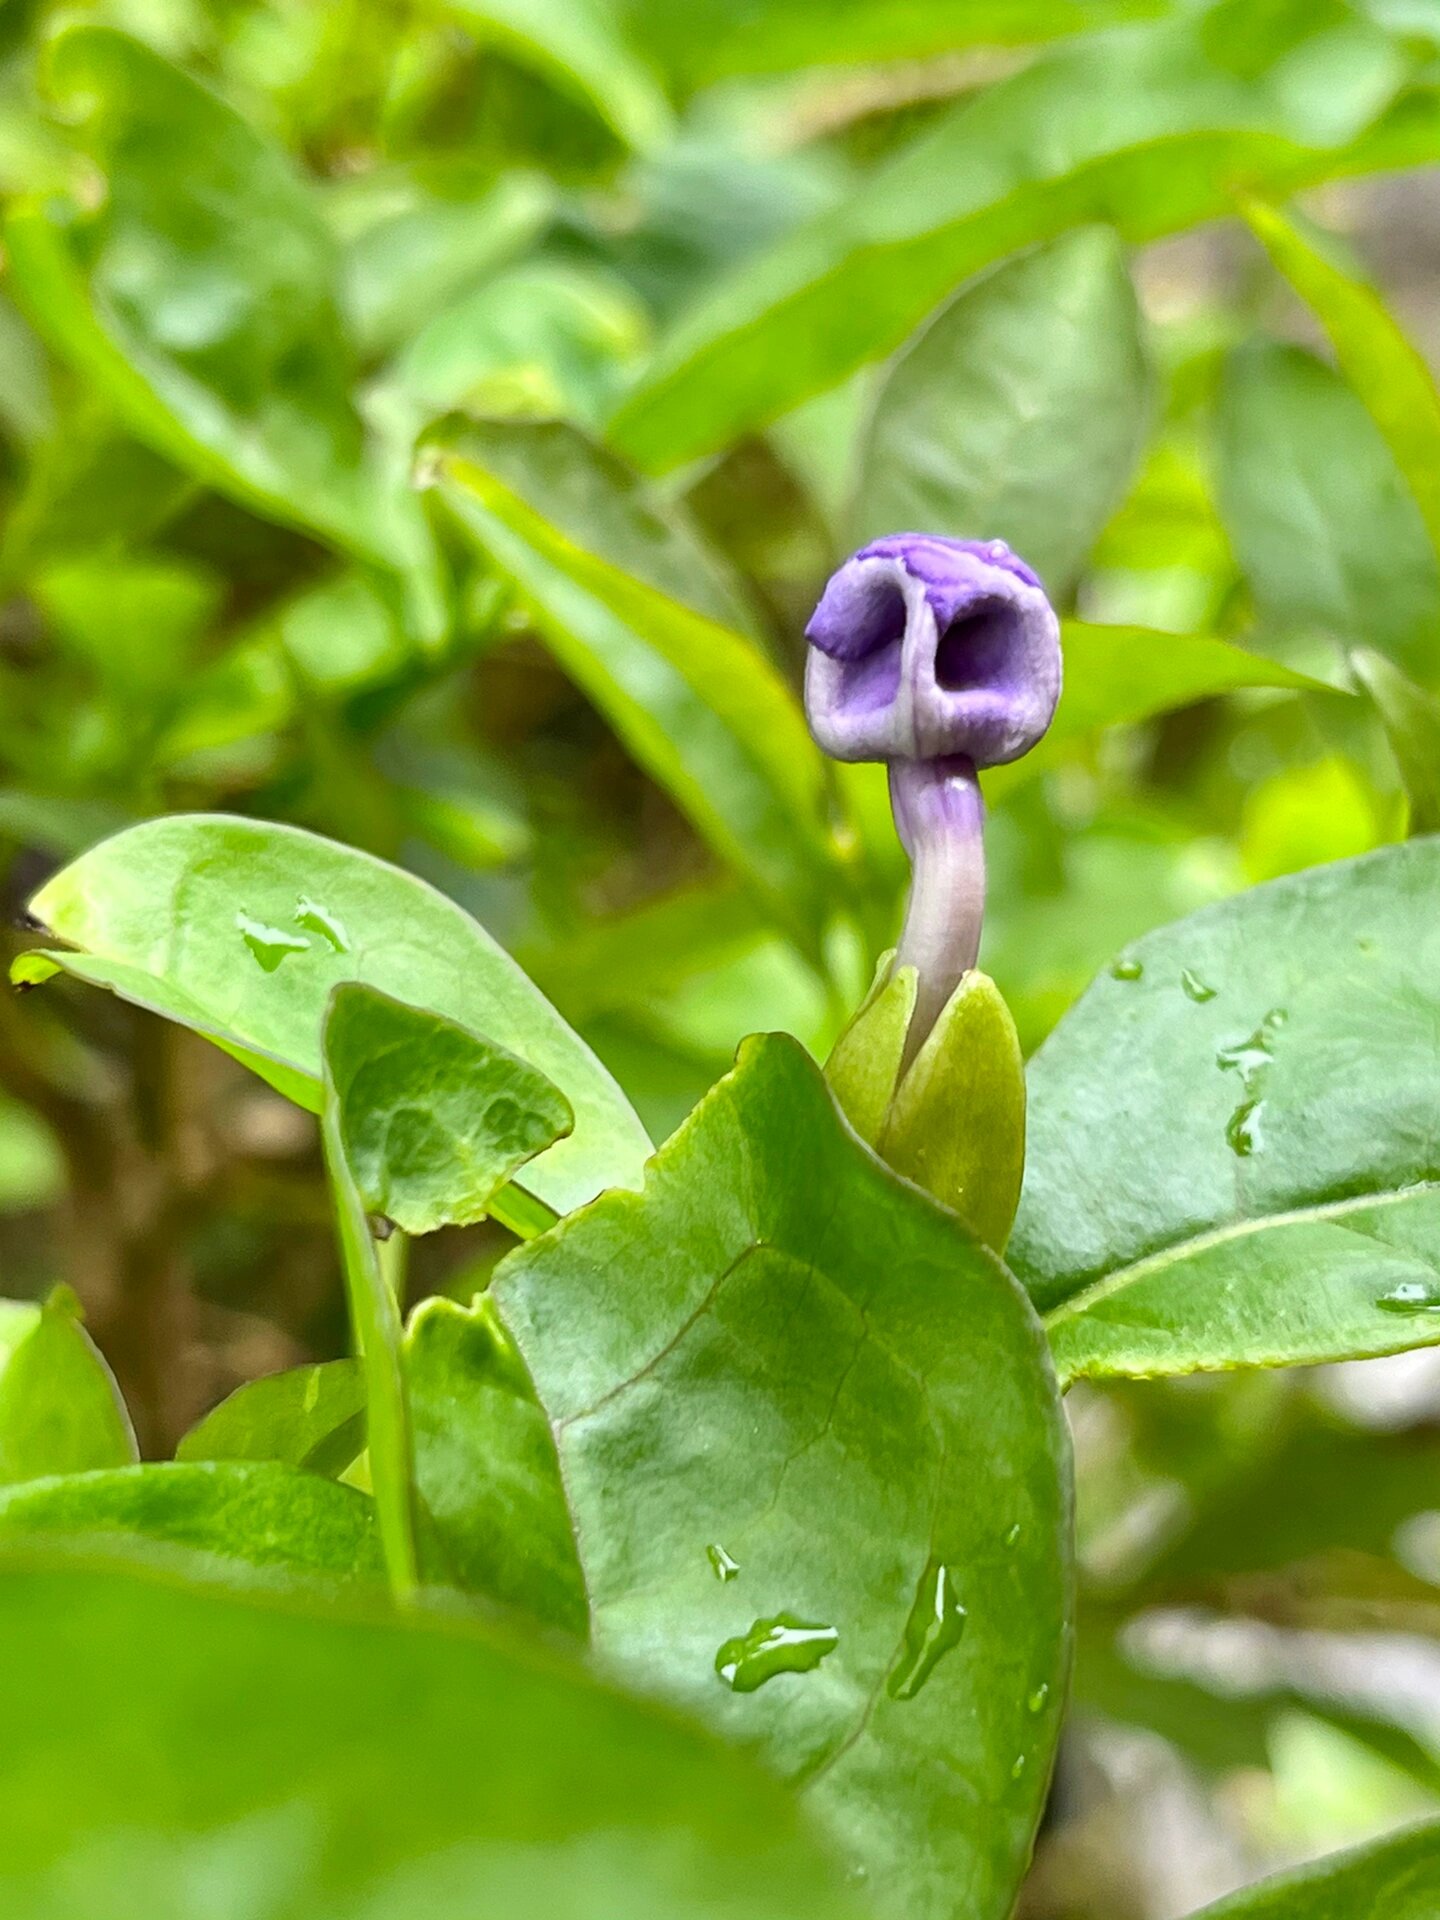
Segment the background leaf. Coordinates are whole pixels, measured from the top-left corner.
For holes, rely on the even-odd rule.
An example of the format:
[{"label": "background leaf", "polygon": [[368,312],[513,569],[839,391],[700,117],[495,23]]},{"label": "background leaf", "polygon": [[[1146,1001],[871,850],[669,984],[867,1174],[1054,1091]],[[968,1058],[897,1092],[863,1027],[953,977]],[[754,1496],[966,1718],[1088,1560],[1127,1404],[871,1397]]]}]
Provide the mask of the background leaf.
[{"label": "background leaf", "polygon": [[181,1439],[175,1455],[181,1461],[235,1460],[273,1460],[331,1476],[339,1475],[365,1448],[365,1385],[359,1362],[345,1358],[249,1380],[216,1407]]},{"label": "background leaf", "polygon": [[596,1652],[754,1748],[806,1793],[887,1913],[1005,1915],[1044,1797],[1066,1667],[1068,1498],[1064,1436],[1039,1334],[1006,1271],[943,1211],[879,1167],[842,1124],[819,1075],[793,1041],[775,1035],[746,1043],[738,1066],[654,1161],[643,1196],[612,1196],[505,1262],[493,1290],[552,1421],[587,1584]]},{"label": "background leaf", "polygon": [[1321,1862],[1299,1874],[1271,1881],[1204,1911],[1209,1920],[1337,1920],[1360,1920],[1361,1915],[1385,1916],[1385,1920],[1425,1920],[1440,1896],[1440,1829],[1430,1825],[1332,1860]]},{"label": "background leaf", "polygon": [[69,1288],[55,1288],[43,1307],[0,1301],[0,1487],[52,1475],[123,1466],[137,1458],[134,1432],[112,1375],[84,1329],[78,1303]]}]

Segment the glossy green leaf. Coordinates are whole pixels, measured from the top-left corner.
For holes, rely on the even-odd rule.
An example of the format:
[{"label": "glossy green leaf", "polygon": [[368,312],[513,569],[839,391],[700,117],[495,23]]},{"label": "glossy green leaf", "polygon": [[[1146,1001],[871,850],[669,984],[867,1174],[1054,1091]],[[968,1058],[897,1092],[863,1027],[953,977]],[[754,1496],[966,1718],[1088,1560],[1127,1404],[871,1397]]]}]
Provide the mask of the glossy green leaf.
[{"label": "glossy green leaf", "polygon": [[137,1459],[134,1433],[112,1374],[83,1327],[79,1303],[69,1288],[59,1287],[42,1306],[0,1301],[0,1488],[46,1476],[123,1466]]},{"label": "glossy green leaf", "polygon": [[1030,1063],[1029,1164],[1009,1259],[1043,1308],[1061,1377],[1085,1373],[1143,1375],[1235,1366],[1293,1364],[1392,1352],[1440,1341],[1440,952],[1433,902],[1440,879],[1440,842],[1432,838],[1285,878],[1205,910],[1136,942],[1088,991]]},{"label": "glossy green leaf", "polygon": [[6,1661],[0,1693],[7,1729],[6,1793],[0,1800],[0,1907],[49,1920],[191,1920],[204,1909],[264,1920],[324,1915],[335,1920],[615,1920],[856,1920],[857,1912],[792,1805],[757,1769],[676,1721],[473,1619],[396,1619],[325,1598],[245,1596],[115,1564],[46,1566],[10,1556],[0,1580],[0,1636],[25,1656]]},{"label": "glossy green leaf", "polygon": [[1400,164],[1440,150],[1440,120],[1431,101],[1403,111],[1394,139],[1366,133],[1395,97],[1407,65],[1394,42],[1335,0],[1280,0],[1257,35],[1247,0],[1221,2],[1149,25],[1085,37],[966,101],[870,176],[843,204],[724,279],[676,327],[613,422],[612,437],[621,450],[647,467],[666,467],[715,448],[839,381],[854,367],[895,347],[958,283],[1000,257],[1076,226],[1107,220],[1129,241],[1145,241],[1227,211],[1227,185],[1237,179],[1281,191],[1364,164]]},{"label": "glossy green leaf", "polygon": [[183,1437],[176,1448],[176,1458],[183,1461],[271,1460],[336,1477],[365,1449],[365,1388],[362,1370],[354,1359],[344,1359],[293,1369],[248,1381],[228,1396]]},{"label": "glossy green leaf", "polygon": [[443,1576],[461,1588],[522,1612],[542,1625],[584,1637],[588,1627],[588,1603],[551,1431],[520,1357],[501,1327],[489,1299],[483,1296],[470,1311],[438,1297],[423,1303],[414,1315],[406,1339],[404,1360],[413,1429],[417,1486],[430,1536],[439,1544]]},{"label": "glossy green leaf", "polygon": [[1411,832],[1432,833],[1440,829],[1440,700],[1412,681],[1383,655],[1365,647],[1352,651],[1349,663],[1377,708],[1399,767],[1409,802]]},{"label": "glossy green leaf", "polygon": [[739,1063],[653,1161],[642,1196],[611,1195],[504,1262],[492,1290],[553,1423],[589,1594],[596,1652],[762,1754],[823,1816],[885,1914],[998,1920],[1008,1913],[1045,1796],[1067,1666],[1069,1501],[1066,1442],[1041,1334],[1007,1271],[936,1204],[882,1167],[841,1121],[818,1071],[792,1039],[771,1035],[746,1042]]},{"label": "glossy green leaf", "polygon": [[321,1137],[334,1210],[351,1326],[365,1382],[367,1452],[378,1527],[391,1588],[397,1599],[409,1600],[418,1582],[413,1456],[401,1352],[402,1327],[399,1301],[381,1262],[372,1225],[349,1148],[342,1084],[350,1065],[352,1040],[346,1010],[351,995],[339,985],[328,999],[322,1033],[323,1075]]},{"label": "glossy green leaf", "polygon": [[1369,645],[1391,656],[1422,682],[1435,675],[1434,634],[1440,623],[1440,568],[1418,508],[1379,432],[1354,394],[1328,366],[1300,349],[1260,343],[1240,350],[1228,364],[1218,414],[1219,498],[1222,514],[1261,615],[1275,628],[1319,627],[1343,642]]},{"label": "glossy green leaf", "polygon": [[526,1168],[525,1188],[561,1212],[613,1184],[635,1185],[650,1144],[616,1084],[505,953],[459,907],[407,872],[297,829],[221,816],[188,815],[145,823],[95,847],[50,881],[29,904],[48,931],[80,951],[21,957],[20,976],[35,979],[56,965],[208,1035],[301,1105],[319,1110],[320,1024],[331,987],[353,979],[434,1012],[517,1052],[560,1088],[576,1113],[575,1132]]},{"label": "glossy green leaf", "polygon": [[1430,1920],[1440,1907],[1440,1825],[1428,1824],[1345,1854],[1333,1856],[1297,1873],[1270,1880],[1208,1908],[1194,1920]]},{"label": "glossy green leaf", "polygon": [[428,530],[401,468],[368,445],[349,393],[350,356],[334,302],[336,259],[316,203],[286,158],[218,97],[145,46],[110,28],[86,23],[70,28],[49,49],[50,79],[59,94],[84,108],[89,149],[107,177],[108,191],[96,209],[67,211],[50,201],[20,202],[6,221],[5,242],[15,296],[51,348],[95,384],[138,438],[195,476],[271,516],[314,531],[371,561],[413,577],[428,632],[437,620]]},{"label": "glossy green leaf", "polygon": [[846,545],[855,546],[899,528],[932,529],[971,539],[1002,538],[1039,573],[1052,599],[1066,601],[1097,537],[1123,496],[1149,424],[1152,380],[1125,254],[1112,229],[1090,228],[1062,238],[976,282],[940,311],[902,351],[877,390],[870,421],[857,455],[858,486]]},{"label": "glossy green leaf", "polygon": [[326,1024],[326,1058],[336,1097],[340,1131],[347,1160],[367,1209],[415,1235],[485,1218],[495,1193],[522,1165],[572,1131],[574,1117],[569,1104],[545,1075],[514,1053],[441,1016],[424,1012],[359,983],[335,988]]},{"label": "glossy green leaf", "polygon": [[886,1163],[948,1205],[984,1244],[1002,1253],[1018,1206],[1025,1155],[1025,1071],[1014,1021],[1001,994],[986,974],[974,969],[963,977],[897,1087],[876,1147]]},{"label": "glossy green leaf", "polygon": [[626,42],[611,0],[444,0],[445,10],[482,39],[535,66],[559,88],[585,101],[621,140],[641,150],[657,144],[668,130],[671,115],[664,94],[641,58]]},{"label": "glossy green leaf", "polygon": [[38,1480],[0,1492],[0,1537],[7,1543],[55,1538],[88,1544],[114,1540],[133,1548],[181,1549],[254,1568],[276,1568],[378,1581],[381,1570],[372,1502],[363,1494],[325,1478],[271,1461],[154,1462]]},{"label": "glossy green leaf", "polygon": [[1261,202],[1245,202],[1246,219],[1276,265],[1314,312],[1329,336],[1341,371],[1374,420],[1419,508],[1433,548],[1440,555],[1440,394],[1427,364],[1388,311],[1379,293],[1356,271],[1331,257],[1280,211]]},{"label": "glossy green leaf", "polygon": [[814,946],[815,930],[834,909],[835,871],[823,833],[824,770],[794,694],[758,647],[735,628],[745,611],[693,535],[658,515],[628,471],[562,425],[453,423],[431,439],[430,450],[447,502],[534,606],[547,642],[564,668],[603,712],[640,763],[670,792],[720,854],[757,888],[774,914]]}]

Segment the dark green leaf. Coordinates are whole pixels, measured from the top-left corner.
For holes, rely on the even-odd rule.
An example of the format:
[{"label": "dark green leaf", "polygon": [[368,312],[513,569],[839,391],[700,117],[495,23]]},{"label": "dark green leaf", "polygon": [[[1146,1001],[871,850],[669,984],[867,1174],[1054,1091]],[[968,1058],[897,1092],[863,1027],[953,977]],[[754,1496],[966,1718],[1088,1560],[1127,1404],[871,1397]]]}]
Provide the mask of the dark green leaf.
[{"label": "dark green leaf", "polygon": [[1107,220],[1129,241],[1147,240],[1227,211],[1229,183],[1239,178],[1283,191],[1362,164],[1403,164],[1440,151],[1440,115],[1429,97],[1405,109],[1393,143],[1365,133],[1394,97],[1406,67],[1393,42],[1336,0],[1280,0],[1256,35],[1248,0],[1224,0],[1151,25],[1086,37],[965,102],[877,171],[842,205],[722,281],[676,328],[612,425],[615,444],[646,467],[666,467],[724,444],[741,430],[773,418],[895,346],[952,288],[992,261],[1074,226]]},{"label": "dark green leaf", "polygon": [[1433,905],[1440,878],[1440,840],[1424,840],[1295,875],[1214,906],[1143,938],[1091,987],[1031,1063],[1027,1179],[1009,1257],[1043,1308],[1061,1374],[1149,1374],[1243,1365],[1289,1364],[1397,1351],[1440,1341],[1440,945]]},{"label": "dark green leaf", "polygon": [[253,1920],[323,1914],[379,1920],[615,1920],[857,1920],[855,1910],[790,1803],[756,1769],[672,1719],[471,1620],[396,1619],[332,1601],[247,1597],[117,1565],[52,1567],[12,1556],[0,1581],[0,1638],[25,1655],[6,1660],[0,1695],[7,1731],[6,1793],[0,1800],[0,1907],[53,1920],[191,1918],[217,1900]]},{"label": "dark green leaf", "polygon": [[573,679],[604,712],[634,755],[672,794],[725,859],[758,889],[773,913],[811,945],[834,907],[835,869],[823,832],[824,770],[794,694],[756,645],[733,628],[745,615],[732,590],[691,534],[659,516],[628,471],[563,426],[490,423],[447,426],[430,442],[446,500],[535,607],[547,644]]},{"label": "dark green leaf", "polygon": [[68,1287],[56,1288],[42,1307],[26,1303],[0,1302],[0,1487],[48,1476],[123,1466],[137,1459],[134,1433],[112,1374],[83,1327],[79,1303]]},{"label": "dark green leaf", "polygon": [[761,1752],[830,1824],[886,1914],[997,1920],[1008,1912],[1045,1795],[1068,1659],[1069,1496],[1065,1438],[1041,1336],[1007,1270],[936,1204],[882,1167],[842,1124],[817,1070],[792,1039],[774,1036],[747,1041],[737,1066],[654,1160],[643,1196],[609,1196],[502,1264],[493,1289],[554,1425],[600,1654]]},{"label": "dark green leaf", "polygon": [[7,1542],[57,1536],[88,1543],[120,1536],[133,1545],[184,1549],[252,1567],[274,1567],[379,1581],[381,1567],[372,1502],[363,1494],[325,1478],[272,1462],[150,1463],[34,1481],[0,1493],[0,1536]]},{"label": "dark green leaf", "polygon": [[484,1296],[468,1311],[443,1298],[426,1301],[413,1317],[406,1339],[405,1364],[414,1439],[416,1477],[424,1514],[444,1556],[443,1572],[455,1585],[521,1611],[542,1624],[584,1637],[588,1626],[588,1604],[551,1430],[520,1358]]},{"label": "dark green leaf", "polygon": [[1435,632],[1440,626],[1440,568],[1419,511],[1389,450],[1360,402],[1332,370],[1300,349],[1264,344],[1243,349],[1229,362],[1219,409],[1219,499],[1224,519],[1262,616],[1275,628],[1318,627],[1344,642],[1369,645],[1385,652],[1422,681],[1435,678]]},{"label": "dark green leaf", "polygon": [[572,1131],[574,1116],[569,1104],[544,1074],[510,1051],[438,1015],[427,1013],[359,983],[334,989],[326,1026],[326,1050],[346,1158],[367,1209],[415,1235],[484,1218],[496,1191],[523,1165]]},{"label": "dark green leaf", "polygon": [[[30,904],[48,930],[81,951],[50,956],[56,965],[203,1032],[311,1111],[319,1108],[320,1022],[332,986],[353,979],[444,1016],[520,1054],[562,1090],[576,1112],[576,1131],[527,1168],[525,1187],[562,1212],[611,1184],[635,1184],[650,1144],[613,1080],[502,950],[461,909],[409,873],[294,828],[218,816],[191,815],[145,823],[96,847],[49,882]],[[25,955],[20,968],[28,978],[42,977],[48,962]]]},{"label": "dark green leaf", "polygon": [[181,1461],[242,1460],[273,1460],[331,1476],[340,1474],[365,1448],[365,1385],[358,1361],[346,1359],[294,1369],[249,1381],[234,1391],[180,1440],[175,1455]]},{"label": "dark green leaf", "polygon": [[1121,501],[1142,445],[1151,409],[1151,377],[1124,251],[1112,230],[1091,227],[1057,241],[978,281],[940,311],[902,351],[880,386],[857,459],[858,486],[847,544],[855,546],[899,528],[931,529],[970,539],[1002,538],[1040,574],[1052,599],[1066,601],[1101,529]]},{"label": "dark green leaf", "polygon": [[1327,1860],[1294,1874],[1268,1881],[1205,1910],[1193,1920],[1430,1920],[1440,1906],[1440,1825],[1431,1824]]}]

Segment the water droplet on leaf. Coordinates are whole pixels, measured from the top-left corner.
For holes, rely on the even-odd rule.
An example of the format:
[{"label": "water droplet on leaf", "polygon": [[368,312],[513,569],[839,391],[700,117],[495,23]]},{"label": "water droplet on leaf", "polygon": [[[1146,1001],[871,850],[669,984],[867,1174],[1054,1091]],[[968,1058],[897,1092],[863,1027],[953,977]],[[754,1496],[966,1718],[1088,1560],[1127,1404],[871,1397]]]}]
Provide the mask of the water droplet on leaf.
[{"label": "water droplet on leaf", "polygon": [[1139,980],[1143,975],[1143,965],[1139,960],[1126,958],[1116,959],[1110,970],[1112,977],[1118,980],[1127,981]]},{"label": "water droplet on leaf", "polygon": [[1411,1280],[1399,1283],[1377,1298],[1375,1305],[1385,1311],[1398,1314],[1417,1314],[1440,1313],[1440,1283]]},{"label": "water droplet on leaf", "polygon": [[242,912],[236,912],[235,923],[252,955],[265,972],[273,973],[287,957],[296,953],[309,951],[310,942],[304,937],[263,923]]},{"label": "water droplet on leaf", "polygon": [[739,1565],[720,1543],[711,1543],[706,1550],[708,1560],[716,1578],[723,1583],[727,1583],[737,1577],[740,1570]]},{"label": "water droplet on leaf", "polygon": [[1232,1151],[1239,1157],[1248,1157],[1260,1150],[1262,1144],[1259,1124],[1264,1102],[1256,1099],[1244,1103],[1233,1112],[1226,1126],[1225,1137]]},{"label": "water droplet on leaf", "polygon": [[1183,991],[1192,1001],[1202,1004],[1216,997],[1217,989],[1207,983],[1191,969],[1187,968],[1182,970],[1180,981]]},{"label": "water droplet on leaf", "polygon": [[802,1621],[787,1612],[756,1621],[745,1635],[724,1642],[715,1655],[715,1672],[735,1693],[751,1693],[778,1675],[812,1671],[838,1644],[839,1633],[834,1627]]},{"label": "water droplet on leaf", "polygon": [[1012,1781],[1018,1782],[1026,1771],[1027,1763],[1027,1756],[1023,1754],[1017,1756],[1012,1765],[1010,1775]]},{"label": "water droplet on leaf", "polygon": [[1049,1698],[1050,1688],[1048,1683],[1041,1683],[1029,1695],[1027,1701],[1027,1709],[1033,1715],[1038,1715],[1044,1710]]},{"label": "water droplet on leaf", "polygon": [[343,922],[325,906],[303,897],[298,902],[293,916],[296,924],[321,937],[337,953],[349,952],[349,941]]},{"label": "water droplet on leaf", "polygon": [[1022,1531],[1021,1523],[1017,1520],[1008,1528],[1004,1538],[1004,1543],[1007,1548],[1014,1548],[1020,1540]]},{"label": "water droplet on leaf", "polygon": [[932,1557],[923,1571],[905,1628],[903,1649],[886,1685],[892,1698],[907,1700],[918,1694],[944,1655],[958,1643],[964,1632],[968,1615],[956,1595],[954,1577],[947,1567]]}]

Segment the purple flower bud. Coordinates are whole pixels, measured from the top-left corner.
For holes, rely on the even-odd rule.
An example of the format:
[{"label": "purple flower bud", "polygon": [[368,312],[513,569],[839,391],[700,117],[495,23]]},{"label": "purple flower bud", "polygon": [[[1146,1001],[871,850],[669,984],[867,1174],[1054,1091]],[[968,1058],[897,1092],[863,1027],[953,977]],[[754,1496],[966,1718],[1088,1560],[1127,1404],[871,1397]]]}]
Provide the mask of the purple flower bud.
[{"label": "purple flower bud", "polygon": [[1062,685],[1058,622],[1037,577],[1003,542],[978,543],[914,533],[888,536],[863,547],[832,576],[807,627],[806,709],[816,742],[836,759],[887,761],[896,826],[912,863],[912,888],[896,960],[917,967],[919,991],[905,1054],[912,1059],[959,980],[976,962],[984,905],[983,807],[976,770],[1017,759],[1037,743],[1051,723]]},{"label": "purple flower bud", "polygon": [[833,757],[844,760],[927,760],[961,753],[980,768],[1012,761],[1033,746],[1050,724],[1060,692],[1061,670],[1058,623],[1036,576],[1000,542],[980,543],[901,533],[864,547],[832,576],[805,632],[812,645],[806,673],[806,706],[815,740]]}]

